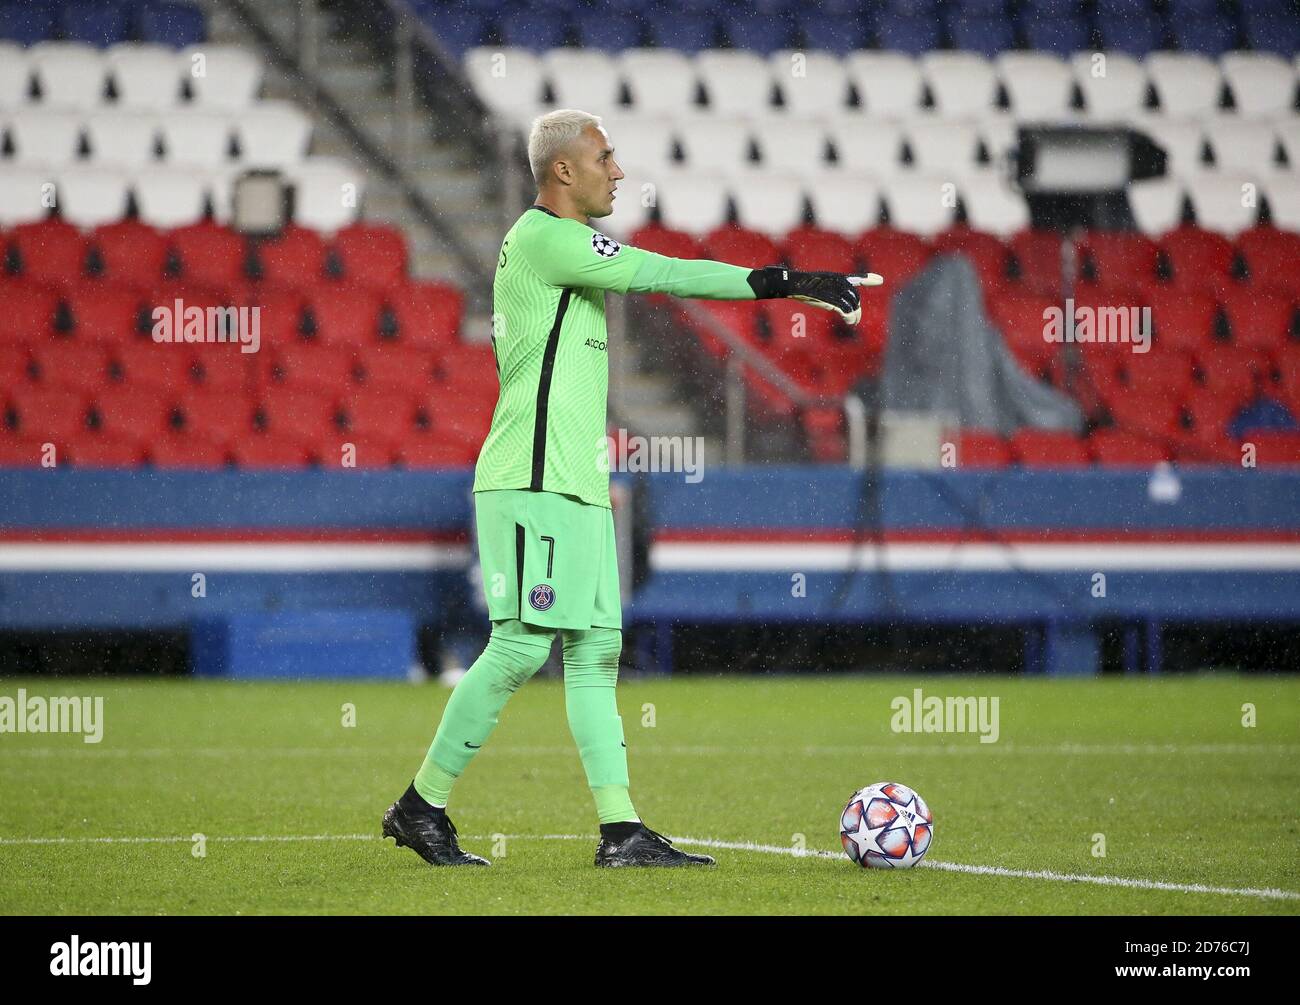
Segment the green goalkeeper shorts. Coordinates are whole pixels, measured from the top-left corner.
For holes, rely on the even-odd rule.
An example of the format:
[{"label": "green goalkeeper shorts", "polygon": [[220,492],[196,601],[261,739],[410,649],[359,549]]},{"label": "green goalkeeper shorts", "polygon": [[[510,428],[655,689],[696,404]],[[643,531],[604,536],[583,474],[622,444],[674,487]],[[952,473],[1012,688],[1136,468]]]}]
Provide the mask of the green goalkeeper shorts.
[{"label": "green goalkeeper shorts", "polygon": [[517,489],[482,490],[474,494],[478,550],[490,620],[517,619],[533,625],[557,629],[622,628],[621,601],[612,511],[560,493]]}]

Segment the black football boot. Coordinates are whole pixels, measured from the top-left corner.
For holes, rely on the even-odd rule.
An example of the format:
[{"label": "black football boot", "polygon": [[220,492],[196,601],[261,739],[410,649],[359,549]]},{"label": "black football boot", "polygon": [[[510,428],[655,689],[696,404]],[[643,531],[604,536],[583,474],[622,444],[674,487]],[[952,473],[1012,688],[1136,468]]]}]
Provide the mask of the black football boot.
[{"label": "black football boot", "polygon": [[636,828],[625,835],[602,835],[596,851],[595,866],[605,868],[630,867],[677,867],[699,865],[715,865],[715,860],[711,856],[686,853],[673,847],[670,840],[640,823]]},{"label": "black football boot", "polygon": [[394,838],[397,847],[409,847],[429,864],[439,866],[460,866],[464,865],[489,866],[490,862],[484,858],[464,851],[458,845],[456,829],[444,810],[431,807],[415,791],[413,786],[385,812],[382,822],[382,836]]}]

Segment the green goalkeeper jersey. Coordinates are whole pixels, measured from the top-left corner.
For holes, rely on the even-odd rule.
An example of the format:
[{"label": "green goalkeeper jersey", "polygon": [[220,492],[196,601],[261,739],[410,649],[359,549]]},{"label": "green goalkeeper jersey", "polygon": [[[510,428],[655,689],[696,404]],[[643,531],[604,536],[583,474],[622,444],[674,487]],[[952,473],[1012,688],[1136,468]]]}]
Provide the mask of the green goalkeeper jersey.
[{"label": "green goalkeeper jersey", "polygon": [[541,206],[533,206],[520,217],[503,240],[494,280],[493,344],[500,388],[490,429],[477,462],[473,490],[525,489],[563,493],[602,507],[610,508],[606,434],[608,367],[605,293],[654,292],[710,299],[754,299],[748,280],[750,269],[712,261],[675,259],[621,244],[577,221],[559,217]]}]

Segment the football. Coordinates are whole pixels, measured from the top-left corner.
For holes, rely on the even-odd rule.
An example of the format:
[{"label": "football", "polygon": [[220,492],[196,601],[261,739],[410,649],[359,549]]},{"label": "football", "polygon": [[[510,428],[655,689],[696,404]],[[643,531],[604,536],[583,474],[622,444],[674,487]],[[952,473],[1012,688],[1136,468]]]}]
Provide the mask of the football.
[{"label": "football", "polygon": [[895,782],[879,782],[862,788],[851,797],[841,815],[840,824],[841,842],[850,859],[861,867],[907,869],[921,861],[930,846],[934,828],[933,815],[924,800],[908,786]]}]

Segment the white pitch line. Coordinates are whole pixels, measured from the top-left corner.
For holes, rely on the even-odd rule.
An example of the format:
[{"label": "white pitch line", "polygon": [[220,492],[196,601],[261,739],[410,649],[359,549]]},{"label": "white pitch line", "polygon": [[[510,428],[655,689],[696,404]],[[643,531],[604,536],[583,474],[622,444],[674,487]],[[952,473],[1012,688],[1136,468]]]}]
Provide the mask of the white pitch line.
[{"label": "white pitch line", "polygon": [[[1271,888],[1235,888],[1118,877],[1061,873],[1049,870],[1024,870],[927,860],[918,867],[961,874],[1085,884],[1130,889],[1246,897],[1273,900],[1300,900],[1300,892]],[[799,858],[840,859],[843,853],[816,849],[798,849],[784,846],[681,836],[672,836],[671,841],[687,846],[771,854]],[[27,838],[0,838],[0,845],[131,844],[164,843],[193,843],[193,838],[181,836],[145,836],[141,837]],[[371,834],[317,834],[313,835],[249,835],[207,836],[206,841],[244,843],[338,841],[373,841],[379,836]],[[597,841],[596,835],[569,834],[518,835],[465,835],[465,840],[483,841],[498,840],[569,840]]]}]

